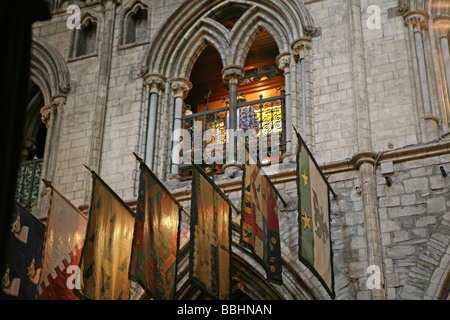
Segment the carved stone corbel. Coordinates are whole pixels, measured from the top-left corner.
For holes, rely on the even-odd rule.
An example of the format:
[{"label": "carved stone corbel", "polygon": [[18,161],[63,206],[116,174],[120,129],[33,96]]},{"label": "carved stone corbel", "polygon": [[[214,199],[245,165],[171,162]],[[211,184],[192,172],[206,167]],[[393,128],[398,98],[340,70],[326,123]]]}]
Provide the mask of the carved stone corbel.
[{"label": "carved stone corbel", "polygon": [[400,0],[399,3],[399,13],[402,15],[406,13],[408,10],[409,12],[409,7],[408,0]]},{"label": "carved stone corbel", "polygon": [[59,87],[62,93],[67,94],[71,89],[71,87],[69,83],[59,83]]},{"label": "carved stone corbel", "polygon": [[305,36],[312,38],[319,37],[321,34],[321,28],[312,26],[308,26],[304,28]]},{"label": "carved stone corbel", "polygon": [[51,115],[51,114],[53,111],[53,107],[51,106],[45,106],[40,109],[41,116],[41,120],[45,125],[47,129],[49,127],[49,123]]}]

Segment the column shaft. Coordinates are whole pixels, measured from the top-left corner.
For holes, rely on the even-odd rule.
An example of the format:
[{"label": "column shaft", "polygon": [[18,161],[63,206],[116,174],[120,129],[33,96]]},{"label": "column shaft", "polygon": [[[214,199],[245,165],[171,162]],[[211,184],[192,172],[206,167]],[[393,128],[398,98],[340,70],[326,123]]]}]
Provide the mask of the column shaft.
[{"label": "column shaft", "polygon": [[146,150],[145,161],[147,166],[151,169],[153,169],[154,153],[155,142],[156,128],[157,112],[158,94],[151,92],[150,95],[150,99],[148,117],[147,141]]}]

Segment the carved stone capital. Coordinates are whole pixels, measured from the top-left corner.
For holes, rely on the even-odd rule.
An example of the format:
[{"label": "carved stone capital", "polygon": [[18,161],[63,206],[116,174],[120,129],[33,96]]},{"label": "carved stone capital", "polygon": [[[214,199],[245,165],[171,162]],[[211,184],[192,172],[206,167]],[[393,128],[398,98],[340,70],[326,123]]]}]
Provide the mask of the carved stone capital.
[{"label": "carved stone capital", "polygon": [[57,113],[59,108],[65,107],[67,99],[67,95],[63,94],[59,94],[61,95],[56,95],[51,98],[51,107],[52,107],[54,112]]},{"label": "carved stone capital", "polygon": [[171,83],[171,89],[173,90],[175,98],[180,98],[184,99],[187,97],[189,90],[191,90],[193,86],[191,82],[183,78],[175,78],[170,81]]},{"label": "carved stone capital", "polygon": [[293,41],[291,44],[291,49],[294,55],[300,60],[305,58],[306,56],[307,51],[311,50],[312,48],[312,39],[309,37],[303,37]]},{"label": "carved stone capital", "polygon": [[405,22],[405,25],[411,25],[413,29],[413,31],[422,31],[427,29],[428,27],[429,14],[427,12],[419,10],[411,10],[402,15]]},{"label": "carved stone capital", "polygon": [[146,74],[144,77],[145,84],[149,87],[151,93],[155,93],[159,94],[162,91],[164,91],[165,84],[168,80],[163,76],[164,75],[152,73],[154,74]]},{"label": "carved stone capital", "polygon": [[236,65],[226,66],[222,71],[222,75],[223,81],[229,84],[237,84],[241,83],[243,78],[245,74],[244,68],[240,66]]},{"label": "carved stone capital", "polygon": [[290,53],[280,53],[276,58],[276,64],[277,64],[279,69],[285,71],[283,72],[287,73],[290,71],[291,55]]},{"label": "carved stone capital", "polygon": [[358,168],[364,163],[369,163],[373,165],[377,162],[376,161],[377,154],[371,151],[367,151],[365,152],[360,152],[354,155],[351,160],[351,161],[357,169]]}]

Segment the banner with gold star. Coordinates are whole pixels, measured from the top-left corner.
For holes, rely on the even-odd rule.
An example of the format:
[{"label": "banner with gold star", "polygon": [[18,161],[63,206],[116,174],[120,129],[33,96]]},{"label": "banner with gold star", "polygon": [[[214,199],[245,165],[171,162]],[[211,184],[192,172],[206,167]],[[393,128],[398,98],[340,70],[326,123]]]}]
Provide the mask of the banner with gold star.
[{"label": "banner with gold star", "polygon": [[334,297],[334,282],[332,268],[332,256],[330,226],[330,215],[329,186],[327,181],[301,137],[298,133],[299,146],[297,156],[297,182],[299,203],[298,207],[299,233],[299,259],[316,274],[331,296]]}]

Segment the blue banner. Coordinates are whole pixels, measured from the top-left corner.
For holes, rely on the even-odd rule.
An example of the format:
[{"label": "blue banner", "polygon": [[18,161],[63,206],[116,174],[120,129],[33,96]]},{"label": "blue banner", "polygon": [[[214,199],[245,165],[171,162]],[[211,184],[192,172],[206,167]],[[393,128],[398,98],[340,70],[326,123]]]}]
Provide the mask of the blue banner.
[{"label": "blue banner", "polygon": [[1,299],[26,300],[32,300],[36,299],[38,281],[41,273],[42,252],[45,233],[45,226],[31,214],[22,207],[15,203],[11,227],[6,271],[2,278],[2,282]]}]

